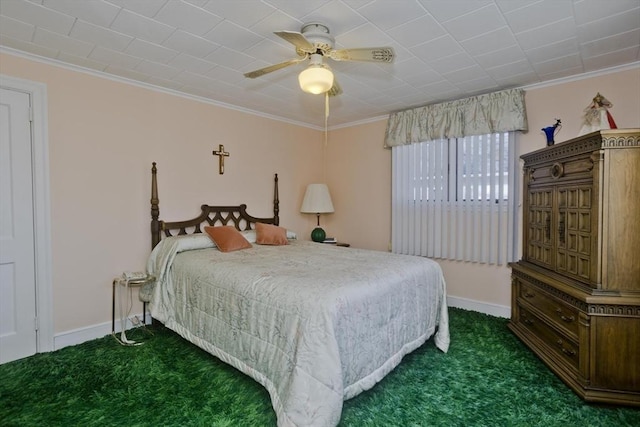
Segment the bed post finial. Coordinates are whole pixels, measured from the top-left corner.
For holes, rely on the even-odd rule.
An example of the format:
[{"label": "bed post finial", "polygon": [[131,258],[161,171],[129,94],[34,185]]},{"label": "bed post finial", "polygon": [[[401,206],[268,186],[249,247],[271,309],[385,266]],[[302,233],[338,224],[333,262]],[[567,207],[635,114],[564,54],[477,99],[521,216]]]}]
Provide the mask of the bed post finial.
[{"label": "bed post finial", "polygon": [[150,203],[151,201],[151,237],[152,249],[159,243],[160,239],[160,224],[158,219],[159,217],[159,203],[157,185],[157,173],[156,162],[152,162],[152,167],[151,171],[152,173],[151,196]]},{"label": "bed post finial", "polygon": [[278,181],[278,175],[276,172],[274,179],[274,223],[275,225],[279,225],[279,202]]}]

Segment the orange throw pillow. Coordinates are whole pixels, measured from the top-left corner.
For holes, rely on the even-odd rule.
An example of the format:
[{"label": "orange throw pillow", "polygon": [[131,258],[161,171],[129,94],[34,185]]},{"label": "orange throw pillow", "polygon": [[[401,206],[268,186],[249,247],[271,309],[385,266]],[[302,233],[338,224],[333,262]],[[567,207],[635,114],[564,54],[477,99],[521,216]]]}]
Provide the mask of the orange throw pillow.
[{"label": "orange throw pillow", "polygon": [[232,226],[205,226],[204,230],[216,245],[221,252],[229,252],[244,249],[251,248],[252,246],[236,228]]},{"label": "orange throw pillow", "polygon": [[255,226],[256,226],[256,243],[263,245],[285,245],[289,244],[287,237],[287,231],[285,228],[269,224],[261,223],[257,222]]}]

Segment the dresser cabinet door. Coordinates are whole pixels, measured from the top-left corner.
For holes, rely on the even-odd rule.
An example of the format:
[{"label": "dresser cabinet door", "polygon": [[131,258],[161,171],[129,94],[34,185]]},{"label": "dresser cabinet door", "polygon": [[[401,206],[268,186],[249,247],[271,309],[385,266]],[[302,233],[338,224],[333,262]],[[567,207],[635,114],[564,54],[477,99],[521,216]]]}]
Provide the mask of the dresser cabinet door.
[{"label": "dresser cabinet door", "polygon": [[526,228],[525,233],[525,260],[580,281],[594,288],[597,283],[597,269],[594,261],[597,257],[597,239],[595,235],[597,227],[597,203],[595,191],[591,184],[575,185],[568,185],[534,188],[528,190],[527,210],[525,214]]},{"label": "dresser cabinet door", "polygon": [[557,191],[557,218],[553,235],[556,243],[556,263],[555,270],[561,274],[581,281],[593,287],[596,285],[596,269],[594,265],[594,253],[597,249],[595,245],[596,237],[594,233],[597,204],[594,195],[595,191],[591,185],[577,185],[575,186],[558,186]]},{"label": "dresser cabinet door", "polygon": [[525,213],[525,223],[526,225],[525,236],[526,245],[524,246],[525,254],[525,259],[531,262],[550,269],[555,269],[555,264],[556,260],[555,256],[554,239],[555,233],[553,232],[554,224],[553,214],[554,208],[554,191],[553,187],[530,189],[527,194],[528,200],[528,207]]}]

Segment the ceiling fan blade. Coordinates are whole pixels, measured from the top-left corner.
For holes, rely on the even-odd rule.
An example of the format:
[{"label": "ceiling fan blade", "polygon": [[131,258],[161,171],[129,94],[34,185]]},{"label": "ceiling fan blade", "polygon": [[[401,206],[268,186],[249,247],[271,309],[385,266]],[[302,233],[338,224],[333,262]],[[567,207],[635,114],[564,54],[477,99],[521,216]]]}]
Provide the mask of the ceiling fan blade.
[{"label": "ceiling fan blade", "polygon": [[308,55],[301,58],[292,59],[278,64],[271,65],[260,69],[245,73],[244,76],[248,78],[256,78],[291,65],[294,65],[307,59]]},{"label": "ceiling fan blade", "polygon": [[300,50],[304,52],[311,53],[315,53],[316,49],[304,36],[304,35],[298,32],[286,31],[279,31],[274,33],[285,40],[294,45]]},{"label": "ceiling fan blade", "polygon": [[343,49],[333,50],[329,52],[328,56],[333,59],[339,61],[355,61],[378,62],[392,63],[395,55],[393,48],[389,47],[375,47],[373,48],[365,48]]},{"label": "ceiling fan blade", "polygon": [[337,96],[343,93],[343,91],[337,80],[334,75],[334,80],[333,85],[330,90],[329,88],[328,95],[331,96]]}]

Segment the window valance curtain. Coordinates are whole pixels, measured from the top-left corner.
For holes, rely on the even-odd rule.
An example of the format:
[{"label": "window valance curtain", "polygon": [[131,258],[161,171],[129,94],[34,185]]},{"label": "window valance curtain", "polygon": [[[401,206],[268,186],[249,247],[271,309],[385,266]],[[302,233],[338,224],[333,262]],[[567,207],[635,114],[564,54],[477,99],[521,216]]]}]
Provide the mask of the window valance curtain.
[{"label": "window valance curtain", "polygon": [[511,131],[528,131],[523,89],[512,89],[459,100],[415,108],[390,114],[385,137],[385,148],[432,140],[461,137]]}]

